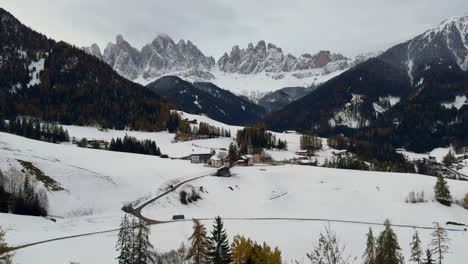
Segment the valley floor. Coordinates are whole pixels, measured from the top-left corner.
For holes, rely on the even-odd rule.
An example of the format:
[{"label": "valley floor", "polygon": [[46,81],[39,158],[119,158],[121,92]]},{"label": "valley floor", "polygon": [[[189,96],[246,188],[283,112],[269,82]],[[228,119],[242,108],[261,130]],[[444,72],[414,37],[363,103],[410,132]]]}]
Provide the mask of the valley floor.
[{"label": "valley floor", "polygon": [[[264,241],[281,249],[285,260],[302,260],[307,264],[306,253],[311,251],[324,227],[329,224],[346,244],[350,254],[360,260],[365,244],[365,235],[371,226],[376,234],[383,229],[380,225],[318,221],[282,220],[258,220],[228,219],[233,218],[279,217],[284,218],[313,218],[382,223],[387,217],[394,224],[429,227],[436,221],[444,224],[449,221],[468,224],[468,211],[457,205],[446,207],[433,201],[433,186],[436,178],[422,175],[357,171],[293,165],[271,166],[260,165],[249,167],[235,167],[232,171],[235,175],[229,178],[205,177],[190,183],[144,208],[141,214],[149,218],[160,220],[170,220],[174,214],[184,214],[186,218],[212,218],[218,215],[224,217],[229,238],[240,233],[258,241]],[[16,246],[53,238],[106,230],[118,229],[122,214],[121,207],[130,202],[136,204],[143,202],[165,191],[167,187],[181,181],[214,172],[214,169],[184,160],[162,159],[158,157],[80,148],[67,144],[54,144],[36,141],[0,132],[0,169],[4,172],[14,169],[22,170],[19,160],[28,161],[59,183],[66,190],[57,192],[49,192],[50,213],[57,223],[45,218],[0,214],[0,225],[7,230],[7,240],[11,245]],[[34,263],[61,264],[73,261],[81,263],[115,263],[116,252],[115,247],[117,232],[105,233],[50,242],[20,249],[15,254],[16,263]],[[115,131],[97,133],[95,128],[66,127],[72,136],[112,138],[126,133],[155,140],[165,154],[185,156],[193,151],[194,143],[201,146],[227,148],[232,138],[213,139],[196,142],[170,143],[174,134]],[[189,220],[151,226],[151,240],[157,250],[166,251],[176,248],[183,242],[187,244],[192,231],[192,224]],[[468,231],[448,231],[452,245],[446,263],[460,264],[467,259]],[[413,228],[394,226],[406,259],[409,259],[409,249]],[[188,205],[181,205],[178,194],[180,190],[201,189],[202,199]],[[461,200],[468,191],[468,182],[449,181],[452,197]],[[415,204],[404,203],[409,191],[424,191],[427,202]],[[298,148],[298,135],[280,134],[291,143],[291,154]],[[424,247],[429,243],[431,230],[419,229]],[[205,220],[206,227],[211,230],[212,220]],[[444,226],[448,228],[463,230],[463,227]]]}]

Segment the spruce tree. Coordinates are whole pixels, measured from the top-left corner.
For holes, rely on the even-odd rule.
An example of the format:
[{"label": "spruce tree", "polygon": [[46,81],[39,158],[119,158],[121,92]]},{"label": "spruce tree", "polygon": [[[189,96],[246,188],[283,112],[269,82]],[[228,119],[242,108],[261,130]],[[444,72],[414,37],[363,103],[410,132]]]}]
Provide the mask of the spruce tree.
[{"label": "spruce tree", "polygon": [[444,204],[445,201],[449,206],[451,202],[451,196],[448,185],[446,181],[440,173],[437,178],[437,181],[435,187],[434,186],[435,197],[438,201]]},{"label": "spruce tree", "polygon": [[231,143],[229,147],[228,156],[228,157],[231,162],[235,162],[240,159],[239,151],[236,143]]},{"label": "spruce tree", "polygon": [[193,264],[207,264],[209,260],[208,253],[208,248],[210,244],[207,237],[206,230],[203,224],[201,224],[199,220],[193,218],[193,233],[189,240],[191,240],[191,247],[188,252],[187,259],[191,259]]},{"label": "spruce tree", "polygon": [[129,221],[127,214],[125,214],[121,221],[120,228],[118,235],[117,245],[116,246],[116,250],[119,251],[119,255],[117,258],[119,264],[134,264],[133,259],[134,237],[134,233],[132,225],[132,222]]},{"label": "spruce tree", "polygon": [[397,264],[401,263],[402,257],[400,250],[401,250],[399,245],[398,240],[396,235],[391,227],[390,221],[388,219],[384,221],[385,228],[380,235],[377,240],[376,257],[376,264]]},{"label": "spruce tree", "polygon": [[448,253],[449,246],[448,245],[450,240],[449,240],[447,231],[437,223],[434,223],[434,232],[430,235],[432,235],[432,239],[430,243],[432,253],[436,255],[438,260],[438,264],[442,264],[442,260],[444,259],[444,255]]},{"label": "spruce tree", "polygon": [[363,263],[366,264],[375,264],[376,258],[376,250],[375,239],[373,235],[373,232],[371,228],[369,228],[369,231],[367,235],[367,240],[366,247],[365,251],[363,255],[364,261]]},{"label": "spruce tree", "polygon": [[231,252],[226,232],[223,226],[223,222],[219,216],[215,218],[215,223],[213,226],[213,230],[209,239],[210,245],[208,254],[210,263],[215,264],[229,264],[231,261]]},{"label": "spruce tree", "polygon": [[415,232],[413,236],[412,241],[410,244],[411,248],[411,254],[410,261],[412,261],[418,264],[420,264],[422,259],[422,254],[421,243],[418,232],[415,229]]},{"label": "spruce tree", "polygon": [[153,251],[153,246],[149,240],[150,229],[146,222],[140,219],[137,228],[134,239],[133,255],[134,257],[133,264],[150,264],[155,262]]},{"label": "spruce tree", "polygon": [[432,254],[430,250],[428,248],[426,251],[426,257],[423,263],[424,264],[435,264],[432,258]]}]

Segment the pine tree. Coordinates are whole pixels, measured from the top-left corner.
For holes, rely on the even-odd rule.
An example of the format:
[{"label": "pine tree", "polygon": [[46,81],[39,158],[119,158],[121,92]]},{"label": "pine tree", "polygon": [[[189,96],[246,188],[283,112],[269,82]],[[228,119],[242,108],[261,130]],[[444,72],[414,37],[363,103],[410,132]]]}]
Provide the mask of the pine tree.
[{"label": "pine tree", "polygon": [[116,248],[116,250],[120,252],[117,258],[119,264],[134,264],[133,259],[134,237],[134,233],[132,223],[129,219],[126,213],[121,221]]},{"label": "pine tree", "polygon": [[365,251],[363,255],[364,260],[364,264],[375,264],[376,258],[376,250],[375,239],[373,235],[373,232],[371,228],[369,228],[369,232],[367,235],[367,242]]},{"label": "pine tree", "polygon": [[424,264],[435,264],[432,258],[432,254],[430,250],[428,248],[426,251],[426,257],[423,263]]},{"label": "pine tree", "polygon": [[11,264],[13,261],[13,256],[5,251],[9,250],[8,249],[8,246],[5,240],[5,236],[6,232],[4,232],[0,225],[0,263],[5,264]]},{"label": "pine tree", "polygon": [[432,239],[430,243],[431,248],[431,253],[436,254],[438,261],[439,264],[442,264],[442,260],[444,259],[444,255],[448,253],[449,246],[448,245],[450,240],[449,240],[447,231],[437,223],[434,223],[434,232],[430,235],[432,235]]},{"label": "pine tree", "polygon": [[229,243],[226,232],[223,227],[223,223],[220,217],[215,217],[215,223],[213,226],[213,230],[209,239],[210,244],[208,257],[209,256],[210,263],[215,264],[229,264],[231,261],[231,253]]},{"label": "pine tree", "polygon": [[447,203],[450,207],[451,200],[451,196],[447,182],[445,180],[441,174],[438,175],[437,180],[435,187],[434,186],[435,197],[438,201],[444,204]]},{"label": "pine tree", "polygon": [[376,264],[397,264],[401,263],[402,257],[400,250],[401,250],[399,245],[398,240],[396,235],[391,227],[390,221],[388,219],[384,221],[385,228],[380,235],[377,240],[376,257]]},{"label": "pine tree", "polygon": [[208,248],[210,244],[208,240],[206,230],[203,224],[201,224],[199,220],[193,218],[193,235],[189,238],[192,242],[186,259],[191,259],[193,264],[207,264],[209,259],[208,258]]},{"label": "pine tree", "polygon": [[152,251],[153,251],[153,246],[149,240],[150,229],[146,222],[140,219],[137,228],[134,239],[133,256],[133,264],[148,264],[155,263],[154,255]]},{"label": "pine tree", "polygon": [[411,250],[411,256],[410,261],[412,261],[418,264],[420,264],[422,259],[422,254],[421,243],[418,232],[416,230],[413,236],[411,244],[410,242]]}]

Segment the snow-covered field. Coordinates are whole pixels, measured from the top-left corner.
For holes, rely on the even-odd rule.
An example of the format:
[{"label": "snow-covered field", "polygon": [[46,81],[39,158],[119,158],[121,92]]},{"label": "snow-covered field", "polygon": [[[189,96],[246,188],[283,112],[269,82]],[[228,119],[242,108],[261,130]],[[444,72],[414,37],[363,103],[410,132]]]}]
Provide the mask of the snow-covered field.
[{"label": "snow-covered field", "polygon": [[[144,208],[142,212],[146,217],[162,220],[170,219],[174,214],[184,214],[188,219],[194,217],[209,218],[219,215],[228,218],[276,217],[287,218],[318,218],[382,223],[387,217],[395,224],[431,226],[434,221],[442,222],[451,221],[468,224],[468,211],[456,205],[449,208],[432,201],[435,178],[420,175],[343,170],[294,165],[274,166],[261,165],[250,167],[236,167],[231,171],[236,174],[232,178],[205,177],[180,188],[203,187],[202,199],[185,207],[179,201],[177,191]],[[66,191],[49,192],[50,214],[56,218],[57,223],[44,218],[0,214],[0,225],[8,231],[7,239],[11,245],[19,245],[53,238],[118,228],[122,205],[142,199],[146,200],[160,193],[170,184],[197,176],[212,173],[214,169],[182,160],[163,159],[151,156],[79,148],[70,144],[53,144],[32,140],[0,132],[0,169],[5,172],[12,168],[22,169],[17,160],[28,161],[59,183]],[[269,220],[233,220],[225,219],[228,235],[244,234],[258,241],[265,241],[282,249],[284,260],[305,259],[305,254],[313,248],[327,221]],[[107,233],[50,242],[18,250],[15,255],[15,263],[34,263],[61,264],[76,261],[82,263],[115,263],[115,252],[116,232]],[[108,139],[128,134],[141,139],[154,139],[164,152],[172,156],[184,156],[204,148],[226,148],[233,139],[225,138],[172,143],[173,134],[110,130],[106,132],[88,127],[67,126],[70,135],[80,138]],[[152,226],[152,241],[156,249],[166,251],[177,247],[191,235],[191,222],[177,222]],[[365,244],[365,236],[370,224],[342,223],[330,222],[331,226],[348,246],[350,255],[360,258]],[[451,247],[446,263],[460,264],[467,259],[468,232],[458,232],[450,231]],[[270,153],[279,159],[291,156],[299,149],[299,135],[276,133],[277,137],[288,141],[289,151],[274,151]],[[412,228],[394,227],[407,260],[409,255],[409,244],[413,232]],[[468,182],[449,181],[453,197],[460,200],[468,191]],[[427,203],[411,204],[405,203],[405,198],[410,191],[425,191]],[[232,135],[239,128],[216,123],[208,118],[182,113],[186,117],[231,129]],[[331,157],[334,149],[326,148],[319,153],[318,160]],[[420,230],[424,246],[428,243],[431,230]],[[375,232],[382,231],[382,226],[372,225]],[[211,228],[211,221],[206,220],[207,227]]]}]

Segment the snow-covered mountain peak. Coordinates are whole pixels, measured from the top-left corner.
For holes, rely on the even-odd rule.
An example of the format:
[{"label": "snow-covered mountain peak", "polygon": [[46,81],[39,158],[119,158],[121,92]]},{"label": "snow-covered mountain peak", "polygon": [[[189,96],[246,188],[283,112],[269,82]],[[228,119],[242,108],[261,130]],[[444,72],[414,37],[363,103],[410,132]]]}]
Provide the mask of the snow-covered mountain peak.
[{"label": "snow-covered mountain peak", "polygon": [[283,53],[283,49],[275,44],[260,40],[256,44],[250,43],[244,48],[234,44],[230,52],[225,52],[216,62],[213,57],[207,56],[190,40],[180,40],[176,42],[168,34],[158,34],[151,42],[143,46],[142,50],[137,50],[120,35],[116,36],[115,43],[109,43],[104,50],[104,54],[100,55],[99,47],[95,46],[82,48],[87,52],[100,58],[113,67],[118,73],[127,78],[145,85],[165,75],[174,75],[192,81],[210,81],[237,94],[248,96],[255,101],[265,94],[286,87],[308,87],[327,80],[338,73],[350,67],[353,63],[341,54],[335,54],[328,51],[321,51],[315,54],[306,53],[296,57],[288,53]]}]

